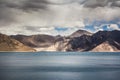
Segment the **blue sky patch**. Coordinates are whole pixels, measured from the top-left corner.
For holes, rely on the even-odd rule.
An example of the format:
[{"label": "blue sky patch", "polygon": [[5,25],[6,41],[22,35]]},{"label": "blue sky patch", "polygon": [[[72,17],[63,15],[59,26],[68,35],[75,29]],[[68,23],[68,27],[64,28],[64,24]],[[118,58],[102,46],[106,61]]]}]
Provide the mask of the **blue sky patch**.
[{"label": "blue sky patch", "polygon": [[61,31],[67,31],[69,29],[65,27],[56,27],[54,28],[55,30],[60,32]]}]

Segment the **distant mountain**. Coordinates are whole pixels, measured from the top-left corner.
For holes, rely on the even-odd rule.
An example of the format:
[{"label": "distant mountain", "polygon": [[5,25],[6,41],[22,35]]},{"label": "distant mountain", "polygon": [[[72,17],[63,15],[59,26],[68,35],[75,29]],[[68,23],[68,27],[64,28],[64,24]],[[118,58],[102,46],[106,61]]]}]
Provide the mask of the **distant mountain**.
[{"label": "distant mountain", "polygon": [[33,47],[47,47],[53,44],[54,44],[55,38],[54,36],[47,35],[43,35],[42,34],[38,35],[33,35],[29,36],[21,35],[12,35],[11,38],[13,38],[28,46]]},{"label": "distant mountain", "polygon": [[59,35],[57,36],[43,35],[43,34],[27,36],[23,35],[15,35],[9,36],[12,38],[17,40],[25,45],[33,48],[37,50],[38,51],[79,51],[84,52],[84,51],[101,52],[115,52],[120,51],[120,31],[116,30],[110,31],[99,31],[95,33],[94,34],[84,30],[79,30],[75,32],[69,36],[64,36],[64,37]]},{"label": "distant mountain", "polygon": [[84,30],[79,30],[75,32],[70,35],[69,37],[73,38],[82,36],[83,35],[91,35],[93,34],[89,32]]},{"label": "distant mountain", "polygon": [[72,35],[64,37],[59,35],[58,36],[54,36],[54,39],[51,40],[53,41],[51,45],[44,47],[39,46],[35,48],[37,51],[69,51],[69,48],[71,48],[71,44],[70,46],[69,41],[71,41],[71,40],[81,36],[85,35],[89,36],[87,35],[91,35],[93,34],[89,32],[84,30],[79,30],[75,32],[72,34]]},{"label": "distant mountain", "polygon": [[36,51],[36,50],[24,45],[25,44],[23,44],[16,40],[11,38],[11,37],[8,36],[0,33],[0,51],[26,51],[24,52],[28,51],[26,52],[32,52]]},{"label": "distant mountain", "polygon": [[101,48],[97,46],[104,45],[107,41],[108,43],[107,44],[113,48],[113,47],[117,49],[113,51],[120,50],[120,31],[115,30],[113,31],[100,31],[96,33],[91,36],[87,35],[83,35],[79,37],[74,38],[69,41],[69,45],[72,47],[67,50],[70,51],[94,51],[95,50],[96,51],[95,47],[96,48],[100,50],[98,51],[106,51],[104,49],[106,48],[102,47]]}]

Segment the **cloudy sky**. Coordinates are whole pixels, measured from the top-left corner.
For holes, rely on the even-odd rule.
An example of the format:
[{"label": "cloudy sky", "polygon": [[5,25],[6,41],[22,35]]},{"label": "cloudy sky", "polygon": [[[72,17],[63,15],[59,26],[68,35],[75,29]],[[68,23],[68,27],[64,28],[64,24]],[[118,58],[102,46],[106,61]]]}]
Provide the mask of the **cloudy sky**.
[{"label": "cloudy sky", "polygon": [[120,28],[120,0],[0,0],[0,32],[2,33],[11,35],[12,34],[25,34],[29,35],[34,34],[44,34],[57,35],[59,34],[64,35],[68,35],[75,31],[79,29],[83,29],[88,30],[92,32],[95,32],[99,30],[112,30],[116,29],[119,30]]}]

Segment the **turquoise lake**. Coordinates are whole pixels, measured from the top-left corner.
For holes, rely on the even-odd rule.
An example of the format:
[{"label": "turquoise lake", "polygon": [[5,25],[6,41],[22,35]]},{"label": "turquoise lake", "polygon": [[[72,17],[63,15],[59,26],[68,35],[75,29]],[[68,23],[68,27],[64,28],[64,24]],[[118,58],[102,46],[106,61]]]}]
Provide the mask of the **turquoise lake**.
[{"label": "turquoise lake", "polygon": [[25,53],[13,52],[15,53],[9,52],[1,52],[0,55],[0,80],[120,80],[120,53],[101,53],[83,52],[43,52],[29,53]]}]

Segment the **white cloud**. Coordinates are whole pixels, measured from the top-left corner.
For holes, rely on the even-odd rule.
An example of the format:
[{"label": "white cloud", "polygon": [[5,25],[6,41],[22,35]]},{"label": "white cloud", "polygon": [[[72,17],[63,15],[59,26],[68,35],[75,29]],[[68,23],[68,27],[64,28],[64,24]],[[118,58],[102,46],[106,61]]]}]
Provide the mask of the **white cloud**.
[{"label": "white cloud", "polygon": [[111,24],[109,27],[109,29],[116,30],[120,30],[120,29],[117,24]]},{"label": "white cloud", "polygon": [[[120,8],[118,7],[119,3],[119,1],[118,0],[114,0],[117,1],[115,3],[113,0],[107,1],[109,0],[105,0],[101,2],[100,0],[96,0],[96,2],[92,2],[95,0],[35,0],[28,0],[29,1],[28,3],[27,0],[25,0],[20,1],[18,0],[2,0],[2,2],[6,2],[6,5],[0,6],[0,22],[1,28],[0,26],[0,31],[5,33],[8,34],[17,34],[21,33],[26,34],[37,34],[41,33],[52,34],[58,34],[60,33],[56,31],[55,32],[54,27],[58,26],[59,27],[67,27],[69,28],[68,31],[64,32],[64,35],[66,35],[76,30],[76,29],[85,28],[83,27],[87,24],[90,24],[95,21],[102,21],[100,20],[109,21],[107,22],[117,19],[115,18],[120,18]],[[120,28],[114,25],[110,28],[118,29]],[[115,4],[114,5],[118,6],[116,7],[110,7],[114,2]],[[99,4],[103,4],[105,6],[99,6]],[[85,7],[87,3],[87,6],[89,3],[89,7]],[[88,20],[88,22],[85,22],[85,20]],[[0,4],[4,4],[2,3],[0,2]],[[108,3],[112,3],[108,5]],[[10,5],[11,3],[12,5],[12,6]],[[26,1],[26,6],[25,4]],[[93,7],[90,6],[95,6]],[[14,3],[14,7],[13,5]],[[120,22],[119,20],[118,22]],[[61,34],[63,34],[62,32]],[[26,28],[27,27],[29,28]]]}]

